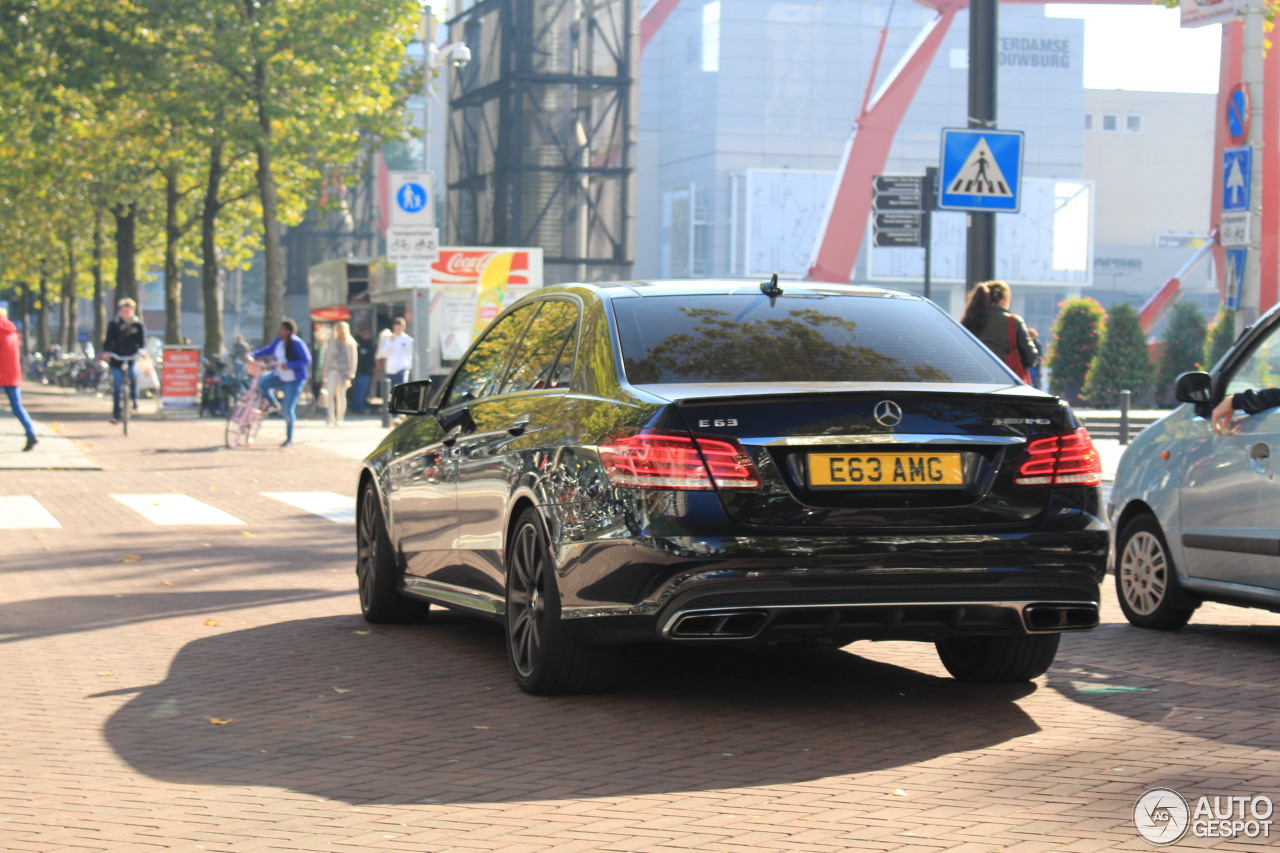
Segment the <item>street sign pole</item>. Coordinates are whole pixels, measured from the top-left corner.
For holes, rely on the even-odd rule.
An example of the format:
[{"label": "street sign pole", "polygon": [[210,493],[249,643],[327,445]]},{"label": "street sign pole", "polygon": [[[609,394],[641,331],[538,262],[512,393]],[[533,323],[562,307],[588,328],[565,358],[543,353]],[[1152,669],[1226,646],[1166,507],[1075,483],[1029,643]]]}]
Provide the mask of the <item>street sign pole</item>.
[{"label": "street sign pole", "polygon": [[1244,29],[1244,41],[1242,55],[1242,79],[1249,92],[1248,104],[1250,115],[1247,121],[1247,144],[1253,151],[1253,166],[1251,173],[1249,210],[1251,225],[1244,267],[1240,308],[1235,317],[1237,334],[1256,320],[1260,312],[1261,248],[1261,205],[1263,171],[1261,157],[1263,136],[1264,34],[1265,10],[1263,0],[1251,0],[1243,7]]},{"label": "street sign pole", "polygon": [[931,166],[925,168],[925,175],[923,191],[923,209],[924,213],[922,235],[924,254],[924,294],[925,299],[931,299],[931,269],[932,213],[936,205],[937,167]]},{"label": "street sign pole", "polygon": [[[996,128],[997,70],[996,66],[997,0],[970,0],[969,12],[968,127],[973,128]],[[995,278],[995,215],[989,212],[968,212],[967,218],[966,250],[967,288],[972,289],[977,283]]]}]

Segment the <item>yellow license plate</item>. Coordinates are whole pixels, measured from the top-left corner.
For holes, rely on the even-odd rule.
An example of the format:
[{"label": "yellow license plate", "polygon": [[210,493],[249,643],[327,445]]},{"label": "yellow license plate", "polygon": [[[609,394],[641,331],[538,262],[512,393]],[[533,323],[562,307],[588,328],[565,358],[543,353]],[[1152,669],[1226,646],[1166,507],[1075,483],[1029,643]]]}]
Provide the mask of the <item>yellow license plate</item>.
[{"label": "yellow license plate", "polygon": [[808,458],[808,478],[810,487],[827,488],[872,487],[951,487],[963,485],[961,453],[873,453],[849,454],[809,453]]}]

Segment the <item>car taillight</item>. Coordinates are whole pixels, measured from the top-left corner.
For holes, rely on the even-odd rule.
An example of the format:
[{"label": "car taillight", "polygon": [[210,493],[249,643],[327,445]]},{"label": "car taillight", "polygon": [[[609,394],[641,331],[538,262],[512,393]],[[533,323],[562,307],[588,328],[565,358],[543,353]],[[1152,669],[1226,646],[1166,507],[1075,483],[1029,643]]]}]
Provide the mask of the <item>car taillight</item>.
[{"label": "car taillight", "polygon": [[1026,486],[1064,486],[1068,485],[1099,486],[1102,481],[1102,467],[1100,458],[1086,430],[1081,428],[1062,434],[1035,438],[1026,446],[1025,455],[1015,478],[1015,484]]},{"label": "car taillight", "polygon": [[758,489],[761,481],[752,461],[740,443],[733,439],[719,439],[676,433],[643,431],[636,433],[615,435],[599,446],[600,458],[613,485],[635,488],[688,490],[735,489]]}]

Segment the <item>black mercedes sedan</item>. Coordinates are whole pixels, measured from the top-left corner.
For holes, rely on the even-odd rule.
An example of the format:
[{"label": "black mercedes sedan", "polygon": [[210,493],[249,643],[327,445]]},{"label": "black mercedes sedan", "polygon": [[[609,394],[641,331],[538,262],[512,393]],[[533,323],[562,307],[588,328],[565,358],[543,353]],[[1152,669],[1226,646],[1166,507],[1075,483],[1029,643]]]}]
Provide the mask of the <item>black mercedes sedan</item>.
[{"label": "black mercedes sedan", "polygon": [[394,389],[393,409],[407,416],[364,461],[358,488],[357,575],[363,616],[373,623],[418,621],[436,604],[502,622],[514,678],[530,694],[582,693],[607,689],[618,667],[620,646],[637,643],[772,645],[805,641],[842,645],[861,639],[932,641],[950,674],[970,681],[1018,681],[1040,676],[1053,662],[1062,633],[1095,627],[1109,536],[1100,505],[1101,462],[1086,432],[1063,401],[1020,383],[1006,365],[933,303],[905,292],[856,286],[698,281],[575,284],[544,288],[501,313],[437,388],[418,381]]}]

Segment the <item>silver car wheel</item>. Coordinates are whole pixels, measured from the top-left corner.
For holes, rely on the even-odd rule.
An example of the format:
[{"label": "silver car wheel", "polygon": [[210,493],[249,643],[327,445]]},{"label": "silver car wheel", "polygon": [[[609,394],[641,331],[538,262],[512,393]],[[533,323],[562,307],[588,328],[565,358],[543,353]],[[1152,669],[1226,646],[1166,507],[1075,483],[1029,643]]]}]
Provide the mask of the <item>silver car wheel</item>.
[{"label": "silver car wheel", "polygon": [[1134,612],[1142,616],[1151,616],[1164,600],[1168,592],[1168,580],[1169,564],[1163,545],[1155,535],[1146,531],[1139,531],[1128,540],[1120,559],[1119,572],[1120,587],[1127,603]]}]

